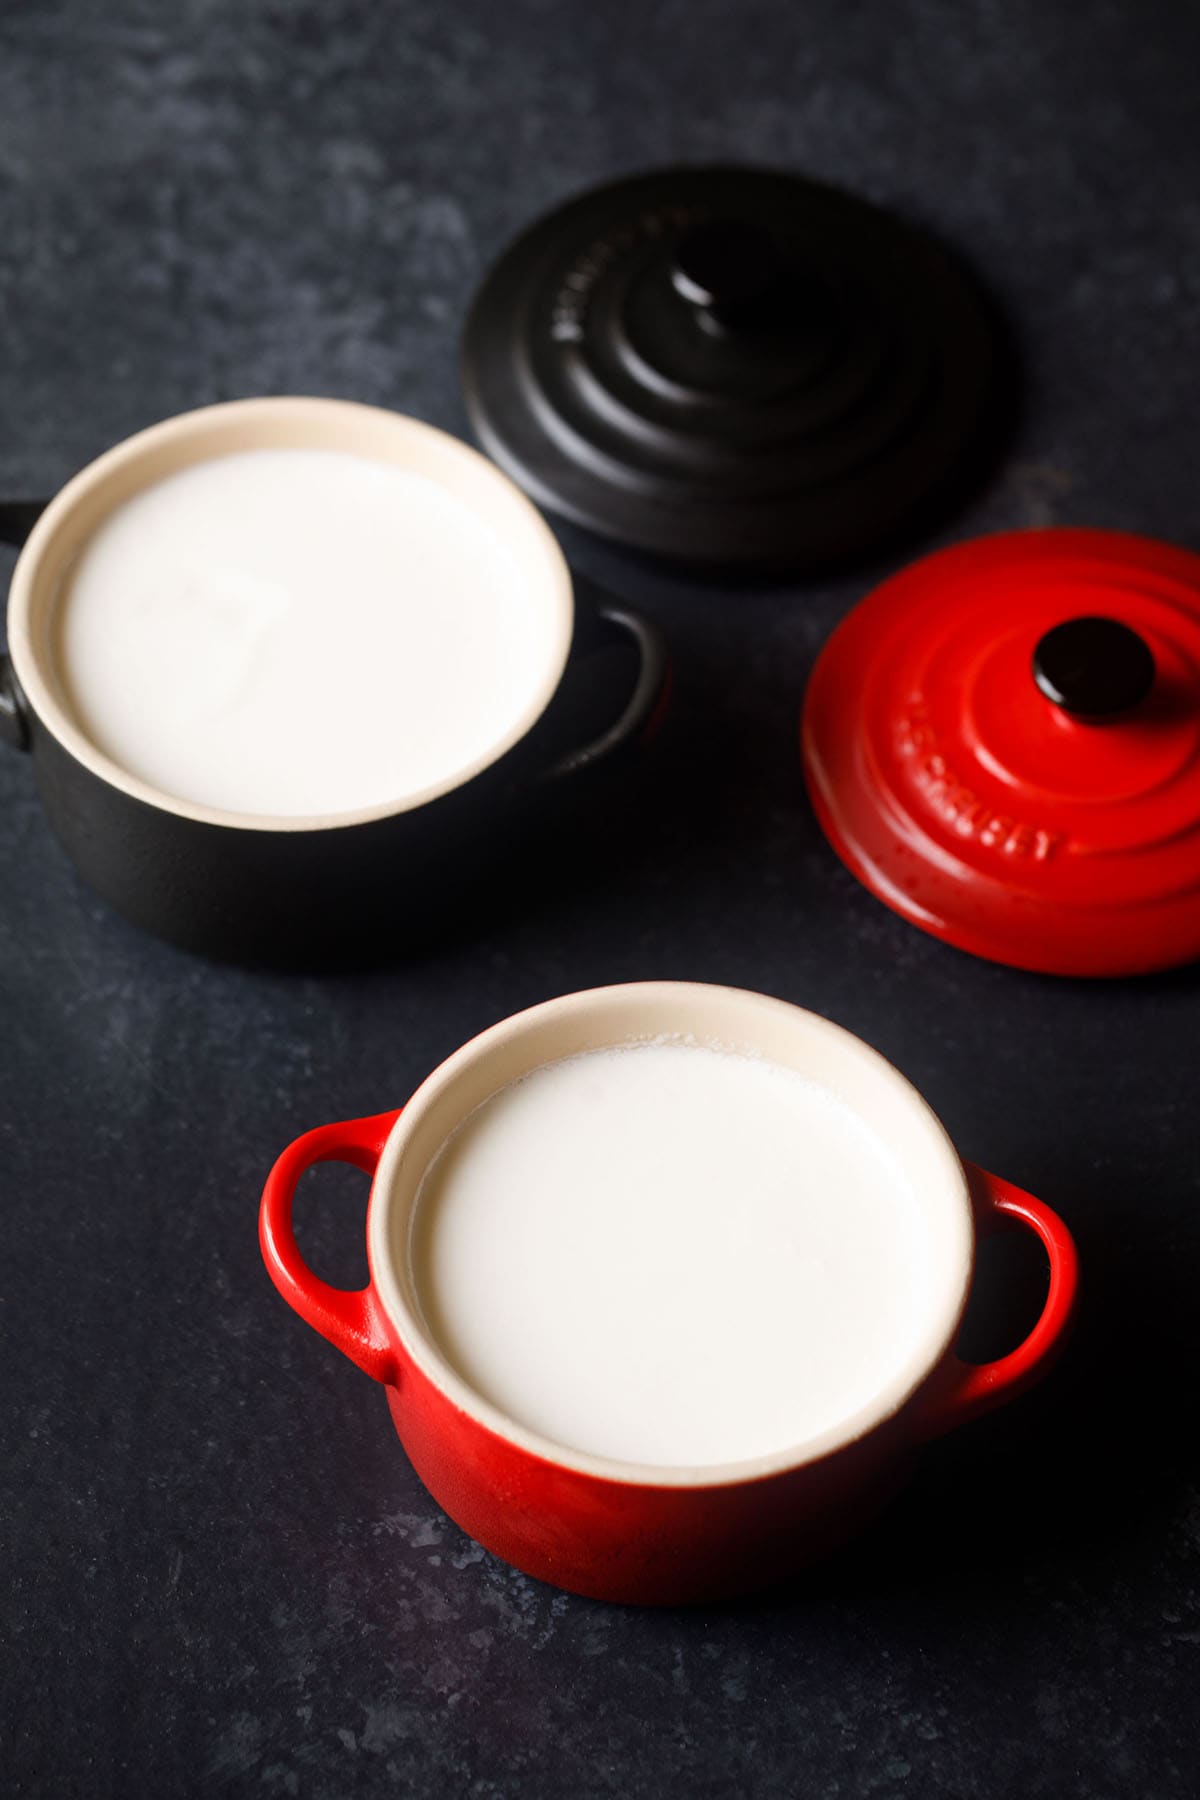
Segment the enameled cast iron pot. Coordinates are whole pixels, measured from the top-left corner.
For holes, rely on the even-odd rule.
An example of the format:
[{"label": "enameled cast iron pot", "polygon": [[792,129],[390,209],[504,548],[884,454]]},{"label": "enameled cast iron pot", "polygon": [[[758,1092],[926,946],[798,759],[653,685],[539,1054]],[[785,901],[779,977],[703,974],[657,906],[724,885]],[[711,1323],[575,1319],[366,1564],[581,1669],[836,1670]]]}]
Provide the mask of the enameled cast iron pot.
[{"label": "enameled cast iron pot", "polygon": [[[329,399],[261,398],[218,405],[169,419],[117,445],[74,477],[49,504],[0,508],[0,535],[24,544],[12,578],[8,610],[8,658],[0,657],[0,735],[31,754],[49,821],[84,876],[103,897],[137,924],[194,950],[239,958],[279,960],[338,945],[387,918],[394,930],[425,897],[434,905],[471,877],[480,855],[537,810],[537,801],[637,741],[662,701],[668,672],[658,630],[628,609],[579,597],[558,544],[536,510],[508,478],[469,446],[418,421],[385,410]],[[149,484],[196,462],[254,448],[337,449],[401,466],[433,479],[489,523],[545,602],[555,641],[546,643],[543,680],[524,716],[483,763],[424,793],[354,812],[311,818],[260,817],[189,803],[153,787],[108,759],[79,727],[56,665],[54,619],[64,575],[87,538],[113,509]],[[639,667],[614,723],[573,749],[565,676],[585,678],[593,654],[616,642],[633,646]],[[336,596],[330,596],[330,632],[338,630]]]},{"label": "enameled cast iron pot", "polygon": [[[1041,1373],[1060,1344],[1072,1311],[1076,1284],[1076,1251],[1063,1221],[1033,1197],[960,1160],[944,1130],[921,1096],[882,1057],[843,1029],[792,1005],[743,991],[694,984],[649,983],[594,990],[554,1000],[495,1025],[454,1054],[423,1083],[404,1110],[308,1131],[283,1153],[267,1181],[260,1212],[260,1243],[273,1282],[299,1315],[385,1387],[396,1427],[416,1472],[445,1511],[486,1548],[529,1574],[572,1591],[612,1601],[675,1603],[743,1591],[781,1577],[845,1535],[890,1493],[917,1445],[1010,1399]],[[476,1393],[448,1362],[424,1323],[407,1247],[421,1175],[456,1126],[488,1096],[541,1064],[592,1049],[665,1036],[748,1050],[805,1074],[849,1103],[890,1146],[930,1222],[930,1298],[914,1349],[905,1345],[885,1389],[838,1427],[769,1458],[706,1468],[643,1467],[570,1450],[523,1427]],[[952,1350],[971,1284],[976,1236],[1011,1224],[1032,1230],[1048,1254],[1051,1278],[1042,1315],[1024,1342],[1001,1360],[980,1366],[961,1363]],[[299,1254],[291,1223],[295,1189],[311,1164],[334,1160],[349,1162],[373,1176],[367,1223],[369,1284],[357,1293],[335,1289],[313,1275]]]}]

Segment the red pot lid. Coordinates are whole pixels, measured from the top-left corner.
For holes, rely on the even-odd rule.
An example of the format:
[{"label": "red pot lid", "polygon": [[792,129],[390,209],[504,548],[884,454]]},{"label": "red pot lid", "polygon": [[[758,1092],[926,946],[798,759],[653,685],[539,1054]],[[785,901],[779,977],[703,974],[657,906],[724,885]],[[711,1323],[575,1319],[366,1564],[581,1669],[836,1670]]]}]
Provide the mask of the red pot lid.
[{"label": "red pot lid", "polygon": [[928,556],[880,585],[836,629],[813,671],[804,706],[802,741],[808,787],[821,825],[843,861],[877,897],[922,929],[983,957],[1036,971],[1081,976],[1133,974],[1181,964],[1200,956],[1200,555],[1151,539],[1098,530],[1050,529],[987,537]]}]

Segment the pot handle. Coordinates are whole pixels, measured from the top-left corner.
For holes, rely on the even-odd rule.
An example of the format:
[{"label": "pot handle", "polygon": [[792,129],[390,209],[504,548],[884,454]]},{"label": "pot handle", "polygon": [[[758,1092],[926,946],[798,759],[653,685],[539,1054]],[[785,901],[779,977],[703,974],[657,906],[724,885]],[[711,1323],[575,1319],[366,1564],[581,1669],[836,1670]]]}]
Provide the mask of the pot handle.
[{"label": "pot handle", "polygon": [[50,502],[49,500],[0,501],[0,542],[19,548],[24,544],[37,520]]},{"label": "pot handle", "polygon": [[14,749],[29,750],[30,738],[26,705],[8,655],[0,650],[0,738]]},{"label": "pot handle", "polygon": [[[29,735],[27,711],[8,656],[0,651],[0,738],[12,747],[23,750],[29,749]],[[19,548],[24,544],[38,518],[49,503],[46,499],[27,501],[0,501],[0,542]]]},{"label": "pot handle", "polygon": [[921,1395],[917,1420],[919,1437],[936,1437],[1015,1397],[1044,1374],[1062,1347],[1074,1311],[1078,1282],[1078,1259],[1074,1242],[1064,1222],[1039,1200],[997,1177],[967,1162],[966,1169],[978,1234],[991,1235],[1013,1221],[1034,1232],[1045,1248],[1050,1264],[1049,1288],[1043,1310],[1032,1330],[1018,1347],[1000,1359],[979,1365],[965,1363],[951,1353]]},{"label": "pot handle", "polygon": [[303,1174],[315,1163],[342,1160],[372,1175],[399,1111],[393,1111],[361,1119],[327,1125],[305,1133],[286,1148],[267,1177],[260,1208],[259,1231],[260,1246],[269,1275],[284,1299],[303,1319],[375,1380],[388,1383],[396,1380],[396,1361],[379,1301],[370,1282],[363,1290],[337,1289],[313,1274],[301,1255],[292,1228],[294,1193]]},{"label": "pot handle", "polygon": [[616,636],[631,639],[639,655],[639,672],[628,701],[616,721],[590,743],[564,754],[546,770],[543,779],[557,780],[596,765],[656,725],[667,702],[670,682],[670,664],[665,638],[657,626],[641,614],[597,595],[594,601],[577,606],[575,635],[571,655],[584,657],[606,646]]}]

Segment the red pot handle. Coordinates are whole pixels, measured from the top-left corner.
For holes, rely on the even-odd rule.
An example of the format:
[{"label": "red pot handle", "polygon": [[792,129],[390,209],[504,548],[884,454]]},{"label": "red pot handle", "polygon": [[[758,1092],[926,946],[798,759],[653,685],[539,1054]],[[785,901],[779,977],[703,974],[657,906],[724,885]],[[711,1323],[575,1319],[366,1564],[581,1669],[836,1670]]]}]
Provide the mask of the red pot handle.
[{"label": "red pot handle", "polygon": [[382,1309],[371,1284],[354,1291],[335,1288],[315,1275],[302,1258],[293,1233],[292,1214],[295,1190],[303,1174],[315,1163],[342,1160],[372,1175],[399,1111],[393,1111],[361,1119],[327,1125],[309,1131],[289,1145],[276,1162],[266,1181],[260,1206],[259,1239],[268,1273],[285,1300],[302,1318],[374,1379],[387,1383],[395,1381],[396,1364]]},{"label": "red pot handle", "polygon": [[951,1354],[925,1391],[918,1416],[918,1431],[925,1438],[939,1435],[1011,1399],[1040,1378],[1060,1351],[1074,1311],[1078,1282],[1078,1259],[1074,1242],[1064,1222],[1042,1202],[1005,1181],[969,1163],[966,1167],[978,1234],[986,1237],[1013,1220],[1033,1231],[1046,1249],[1050,1266],[1049,1288],[1041,1315],[1026,1339],[1014,1350],[998,1360],[981,1365],[967,1364]]}]

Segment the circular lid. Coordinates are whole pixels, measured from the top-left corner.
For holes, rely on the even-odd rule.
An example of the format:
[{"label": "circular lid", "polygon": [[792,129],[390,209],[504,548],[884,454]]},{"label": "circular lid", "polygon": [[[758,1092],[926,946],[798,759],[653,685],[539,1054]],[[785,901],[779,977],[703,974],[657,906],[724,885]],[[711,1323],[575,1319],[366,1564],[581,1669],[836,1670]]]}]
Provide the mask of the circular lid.
[{"label": "circular lid", "polygon": [[540,504],[626,546],[695,563],[811,568],[867,554],[947,494],[991,438],[1000,351],[990,312],[968,274],[933,240],[862,200],[796,176],[748,169],[677,169],[624,180],[586,193],[540,220],[505,252],[476,295],[464,332],[463,377],[468,409],[482,445]]},{"label": "circular lid", "polygon": [[879,586],[835,630],[816,664],[805,700],[802,735],[807,782],[820,822],[839,856],[879,898],[921,928],[977,955],[1037,971],[1075,975],[1121,975],[1173,966],[1200,956],[1200,555],[1153,540],[1108,531],[1053,529],[982,538],[926,557]]}]

